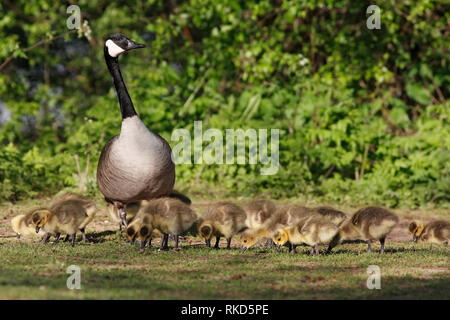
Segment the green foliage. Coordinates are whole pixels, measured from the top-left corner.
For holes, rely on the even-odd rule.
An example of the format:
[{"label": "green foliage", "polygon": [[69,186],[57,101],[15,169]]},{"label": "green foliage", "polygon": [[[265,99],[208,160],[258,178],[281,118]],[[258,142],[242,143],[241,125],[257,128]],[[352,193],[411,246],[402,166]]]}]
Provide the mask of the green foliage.
[{"label": "green foliage", "polygon": [[[0,4],[0,64],[11,56],[15,58],[0,70],[0,104],[5,103],[11,115],[0,131],[0,198],[12,200],[77,187],[84,182],[87,191],[95,193],[95,170],[102,145],[120,131],[120,115],[113,87],[103,59],[103,39],[107,34],[120,31],[139,42],[146,42],[149,47],[120,57],[124,77],[139,115],[150,128],[169,140],[174,129],[187,128],[193,136],[193,121],[203,120],[203,129],[252,128],[280,129],[280,169],[275,176],[260,175],[261,165],[177,165],[177,185],[183,189],[207,186],[230,196],[268,192],[275,198],[305,195],[340,201],[416,206],[428,203],[443,205],[448,204],[450,191],[449,163],[450,151],[449,101],[450,81],[447,27],[450,9],[448,4],[426,0],[414,1],[383,1],[377,4],[381,9],[381,30],[370,30],[365,27],[367,3],[344,1],[260,1],[216,0],[107,2],[97,1],[77,1],[92,30],[90,40],[72,33],[29,49],[40,40],[52,38],[66,32],[66,3],[41,0],[21,0]],[[75,154],[79,156],[81,168],[89,161],[88,178],[82,179],[76,167]]]}]

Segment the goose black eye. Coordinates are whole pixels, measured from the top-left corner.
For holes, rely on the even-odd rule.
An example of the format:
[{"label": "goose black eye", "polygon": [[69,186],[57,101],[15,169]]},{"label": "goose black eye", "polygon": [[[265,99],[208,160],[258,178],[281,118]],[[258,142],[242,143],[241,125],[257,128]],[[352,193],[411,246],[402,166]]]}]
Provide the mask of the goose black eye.
[{"label": "goose black eye", "polygon": [[278,241],[281,241],[281,238],[278,238]]},{"label": "goose black eye", "polygon": [[248,241],[246,240],[242,241],[245,243]]}]

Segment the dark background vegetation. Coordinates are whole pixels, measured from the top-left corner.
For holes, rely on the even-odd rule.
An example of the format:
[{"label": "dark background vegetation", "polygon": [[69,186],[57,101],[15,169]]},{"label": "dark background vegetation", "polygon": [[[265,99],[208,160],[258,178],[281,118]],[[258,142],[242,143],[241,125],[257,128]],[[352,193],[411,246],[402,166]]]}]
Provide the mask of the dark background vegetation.
[{"label": "dark background vegetation", "polygon": [[[128,1],[83,0],[77,1],[18,0],[0,2],[0,199],[12,201],[53,194],[63,189],[78,189],[92,195],[98,194],[95,176],[98,157],[105,142],[120,131],[120,112],[112,83],[103,58],[103,39],[110,33],[121,32],[138,42],[145,42],[148,48],[123,55],[120,59],[123,74],[138,113],[150,129],[159,133],[169,141],[174,128],[188,128],[192,133],[194,120],[203,120],[203,128],[280,128],[280,170],[274,176],[261,176],[259,165],[177,165],[177,189],[203,196],[251,196],[264,192],[275,198],[307,196],[330,201],[381,204],[391,207],[424,205],[447,206],[449,199],[450,182],[449,171],[450,153],[449,98],[450,84],[449,61],[450,5],[434,1],[375,1],[381,9],[381,30],[368,30],[366,8],[373,3],[347,0],[289,1],[210,0]],[[77,4],[91,31],[67,33],[68,4]]]}]

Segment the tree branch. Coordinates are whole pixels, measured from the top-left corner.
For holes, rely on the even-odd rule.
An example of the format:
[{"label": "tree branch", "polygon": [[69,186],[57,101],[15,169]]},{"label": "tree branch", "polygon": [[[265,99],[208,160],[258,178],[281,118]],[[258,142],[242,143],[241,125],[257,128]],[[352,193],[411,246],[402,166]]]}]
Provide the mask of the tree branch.
[{"label": "tree branch", "polygon": [[[78,30],[74,29],[61,34],[60,34],[48,39],[43,39],[41,40],[29,47],[24,49],[23,52],[27,52],[41,45],[48,43],[64,36],[67,34],[77,31]],[[0,66],[0,71],[15,58],[14,53],[8,57]]]}]

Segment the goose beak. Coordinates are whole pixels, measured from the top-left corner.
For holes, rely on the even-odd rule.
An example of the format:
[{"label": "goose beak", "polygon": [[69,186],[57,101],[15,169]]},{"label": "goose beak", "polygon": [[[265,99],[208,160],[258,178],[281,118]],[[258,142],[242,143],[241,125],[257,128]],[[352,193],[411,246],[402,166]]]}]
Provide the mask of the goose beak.
[{"label": "goose beak", "polygon": [[40,229],[40,227],[38,226],[36,226],[36,233],[39,233]]},{"label": "goose beak", "polygon": [[244,252],[248,249],[246,247],[242,246],[241,245],[241,249],[240,250],[242,254]]},{"label": "goose beak", "polygon": [[140,44],[133,41],[129,41],[128,45],[126,50],[128,51],[129,50],[142,48],[147,47],[143,44]]},{"label": "goose beak", "polygon": [[417,242],[418,237],[415,235],[413,237],[413,242]]}]

